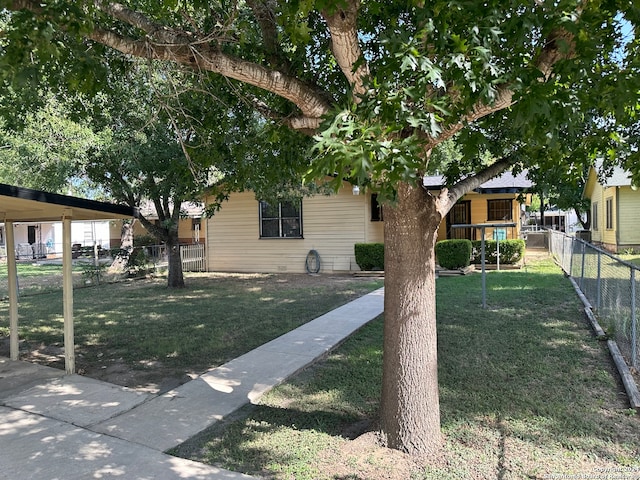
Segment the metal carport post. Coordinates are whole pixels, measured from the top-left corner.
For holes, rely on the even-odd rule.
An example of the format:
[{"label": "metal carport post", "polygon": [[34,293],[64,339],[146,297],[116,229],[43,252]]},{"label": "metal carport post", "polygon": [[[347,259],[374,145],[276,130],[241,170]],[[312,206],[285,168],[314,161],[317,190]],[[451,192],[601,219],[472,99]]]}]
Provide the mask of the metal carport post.
[{"label": "metal carport post", "polygon": [[125,206],[61,195],[35,190],[0,184],[0,216],[3,220],[6,228],[10,337],[10,359],[19,360],[17,275],[17,266],[15,256],[14,222],[18,221],[63,222],[63,302],[65,369],[67,374],[75,374],[75,348],[74,335],[71,224],[71,220],[97,220],[126,219],[134,217],[137,213],[132,209]]}]

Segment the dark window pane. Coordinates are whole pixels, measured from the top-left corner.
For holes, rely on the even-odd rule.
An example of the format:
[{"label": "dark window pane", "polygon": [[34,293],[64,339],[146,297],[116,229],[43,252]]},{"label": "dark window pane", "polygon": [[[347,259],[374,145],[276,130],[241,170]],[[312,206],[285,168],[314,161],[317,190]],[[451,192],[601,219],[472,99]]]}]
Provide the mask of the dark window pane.
[{"label": "dark window pane", "polygon": [[452,218],[451,220],[453,224],[466,224],[470,222],[467,217],[468,205],[467,203],[458,203],[453,206],[452,211]]},{"label": "dark window pane", "polygon": [[283,218],[282,223],[283,237],[301,237],[299,218]]},{"label": "dark window pane", "polygon": [[262,203],[261,201],[261,212],[262,218],[278,218],[279,214],[279,211],[278,204],[273,205],[263,201]]},{"label": "dark window pane", "polygon": [[299,217],[299,203],[287,202],[281,202],[281,213],[282,217]]},{"label": "dark window pane", "polygon": [[488,200],[488,220],[495,221],[502,220],[504,221],[512,219],[512,201],[508,199],[504,200]]},{"label": "dark window pane", "polygon": [[302,238],[301,221],[301,202],[283,202],[275,204],[270,204],[261,200],[260,207],[261,237],[280,238]]},{"label": "dark window pane", "polygon": [[276,219],[263,219],[262,224],[262,237],[280,237],[279,226],[279,221],[276,217]]},{"label": "dark window pane", "polygon": [[371,221],[383,221],[383,215],[382,206],[378,203],[377,194],[371,194]]}]

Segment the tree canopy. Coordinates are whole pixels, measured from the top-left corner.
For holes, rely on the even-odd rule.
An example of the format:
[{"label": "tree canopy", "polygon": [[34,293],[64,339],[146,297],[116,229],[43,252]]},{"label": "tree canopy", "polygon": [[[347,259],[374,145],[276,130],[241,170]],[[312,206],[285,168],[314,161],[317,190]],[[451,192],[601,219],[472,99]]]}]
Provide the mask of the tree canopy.
[{"label": "tree canopy", "polygon": [[[588,114],[600,118],[599,131],[608,135],[612,130],[635,119],[637,99],[636,79],[638,38],[634,31],[639,9],[629,2],[588,1],[483,3],[453,1],[388,3],[372,1],[203,2],[115,3],[36,2],[27,0],[4,0],[2,55],[0,59],[4,80],[14,86],[39,84],[43,79],[83,91],[106,86],[110,74],[123,66],[116,52],[143,58],[170,61],[199,71],[220,74],[231,81],[238,97],[267,118],[301,132],[319,134],[322,161],[313,162],[316,173],[334,172],[376,185],[383,190],[401,180],[411,180],[426,170],[426,151],[481,119],[494,126],[508,122],[530,141],[542,141],[550,149]],[[470,152],[486,141],[480,129],[466,134],[463,143]]]},{"label": "tree canopy", "polygon": [[[598,157],[625,165],[638,178],[640,173],[637,151],[639,10],[634,2],[612,0],[506,1],[422,0],[395,2],[347,0],[228,1],[100,2],[1,0],[3,29],[0,46],[2,80],[16,97],[31,101],[23,86],[56,83],[59,87],[87,91],[108,87],[108,78],[132,57],[169,63],[197,72],[205,78],[222,78],[240,104],[267,123],[315,138],[315,149],[310,164],[296,163],[294,170],[306,169],[310,177],[331,174],[378,191],[391,205],[385,213],[385,359],[381,416],[382,434],[390,446],[415,454],[435,452],[440,444],[437,370],[433,247],[439,222],[464,194],[506,169],[565,161],[568,137],[581,136],[586,163]],[[462,147],[462,158],[447,164],[448,187],[437,193],[425,192],[421,183],[435,147],[454,136]],[[268,178],[279,165],[293,165],[294,159],[277,155],[273,165],[257,158]],[[495,161],[486,164],[479,151],[490,152]],[[584,135],[585,119],[591,119],[590,135]]]},{"label": "tree canopy", "polygon": [[8,128],[5,121],[0,120],[0,182],[65,194],[81,192],[86,185],[81,182],[72,182],[88,158],[88,152],[95,146],[96,138],[90,128],[70,120],[63,104],[54,98],[48,97],[43,107],[24,116],[22,129],[17,130]]}]

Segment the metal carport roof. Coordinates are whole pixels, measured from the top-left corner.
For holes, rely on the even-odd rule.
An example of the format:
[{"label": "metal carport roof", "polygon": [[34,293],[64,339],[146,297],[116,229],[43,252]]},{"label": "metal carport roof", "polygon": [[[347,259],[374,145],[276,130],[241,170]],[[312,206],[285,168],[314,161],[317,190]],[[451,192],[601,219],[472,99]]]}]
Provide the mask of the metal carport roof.
[{"label": "metal carport roof", "polygon": [[60,221],[67,211],[74,220],[97,220],[131,218],[135,213],[133,209],[127,206],[96,201],[3,184],[0,183],[0,221],[4,220],[30,222]]},{"label": "metal carport roof", "polygon": [[63,299],[65,370],[69,374],[75,373],[75,353],[73,318],[73,293],[71,243],[71,221],[122,219],[136,217],[136,211],[130,207],[57,194],[4,184],[0,184],[0,222],[5,223],[8,279],[10,339],[10,358],[17,361],[19,351],[18,328],[17,271],[15,253],[15,244],[13,227],[15,222],[63,222]]}]

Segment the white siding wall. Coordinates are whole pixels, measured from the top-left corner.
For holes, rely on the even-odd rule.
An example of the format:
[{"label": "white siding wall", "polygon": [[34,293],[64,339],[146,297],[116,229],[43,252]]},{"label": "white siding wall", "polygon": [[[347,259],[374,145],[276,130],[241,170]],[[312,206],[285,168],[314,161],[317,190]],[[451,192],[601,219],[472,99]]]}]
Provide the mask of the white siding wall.
[{"label": "white siding wall", "polygon": [[208,268],[213,271],[266,272],[305,272],[305,260],[310,250],[315,250],[320,254],[322,272],[359,270],[354,258],[354,243],[382,241],[382,223],[376,222],[377,226],[370,225],[369,195],[353,196],[350,186],[346,185],[337,195],[302,198],[302,217],[303,239],[259,239],[259,226],[258,203],[252,192],[234,193],[207,224],[207,242]]}]

